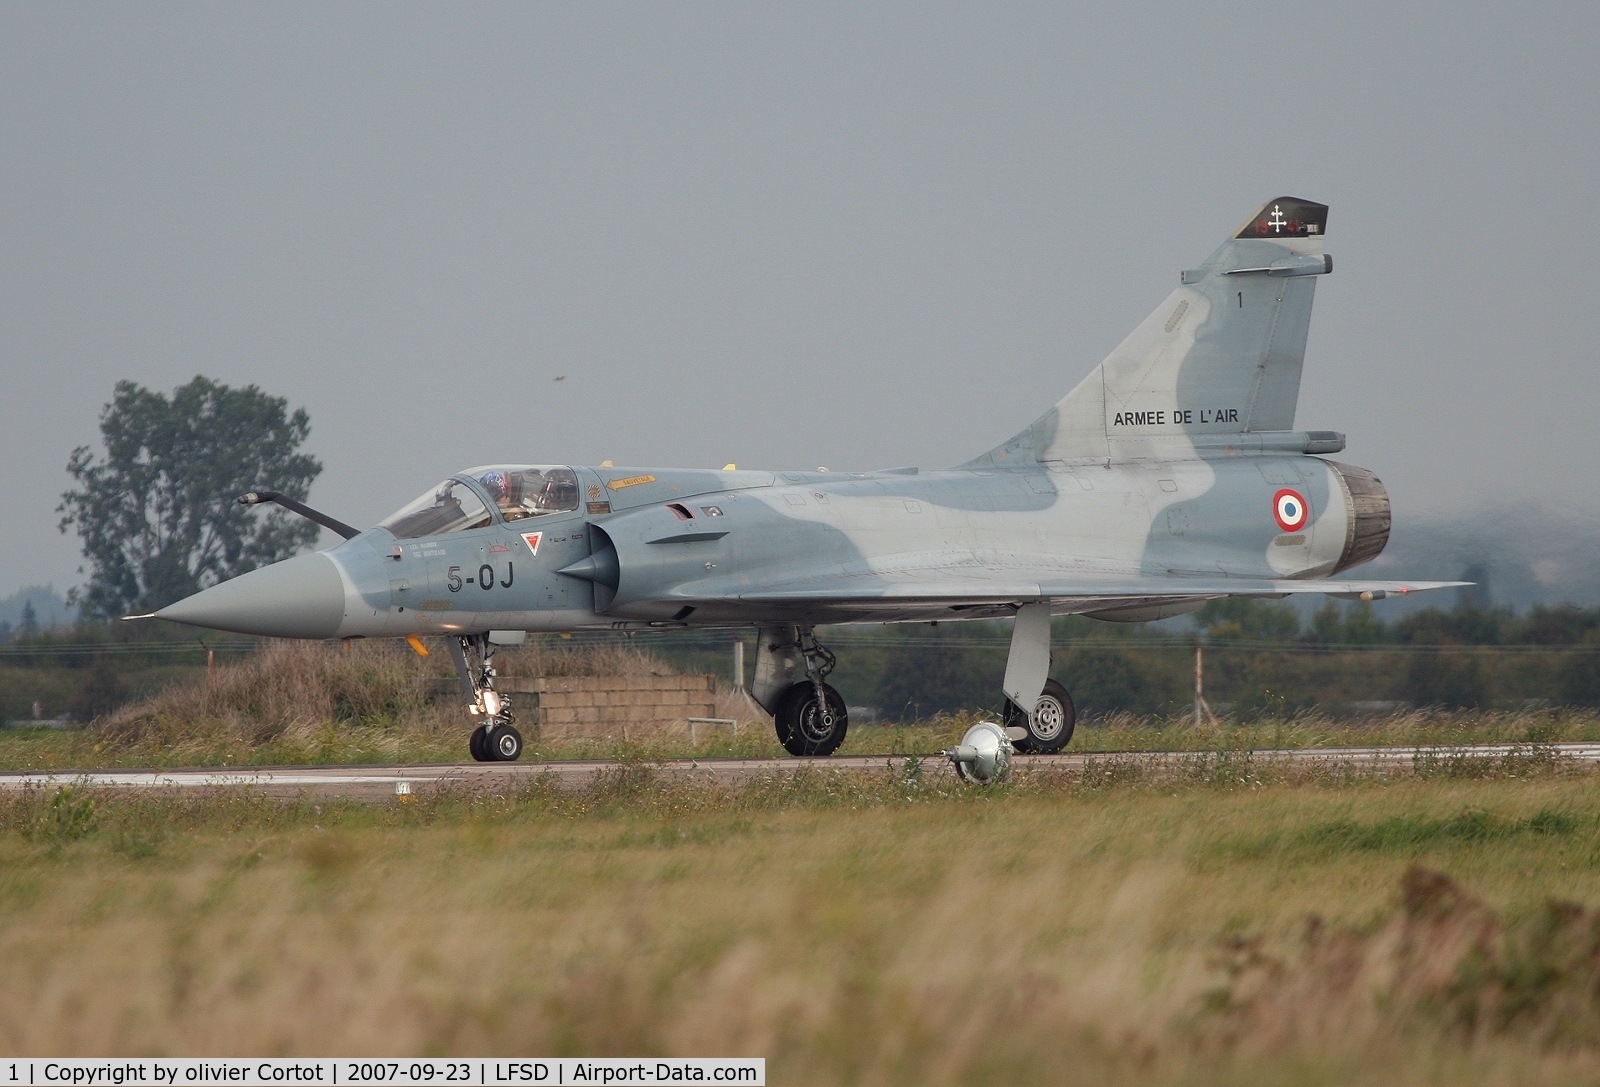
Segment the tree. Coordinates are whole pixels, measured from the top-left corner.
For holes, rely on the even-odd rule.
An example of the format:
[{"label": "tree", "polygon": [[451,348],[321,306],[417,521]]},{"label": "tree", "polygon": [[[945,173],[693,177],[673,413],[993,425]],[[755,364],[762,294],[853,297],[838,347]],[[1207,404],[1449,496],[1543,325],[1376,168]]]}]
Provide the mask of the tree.
[{"label": "tree", "polygon": [[1560,670],[1561,697],[1568,704],[1592,706],[1600,705],[1600,630],[1590,632],[1584,644],[1596,647],[1596,652],[1575,653],[1567,657]]},{"label": "tree", "polygon": [[1060,672],[1080,714],[1103,716],[1119,711],[1149,712],[1157,708],[1149,679],[1127,652],[1120,649],[1074,646],[1066,655]]},{"label": "tree", "polygon": [[1479,656],[1467,648],[1418,653],[1412,657],[1407,670],[1406,691],[1409,701],[1418,706],[1437,706],[1447,708],[1470,708],[1485,705],[1488,700],[1488,688]]},{"label": "tree", "polygon": [[105,654],[99,654],[69,699],[68,708],[74,720],[86,723],[115,710],[128,699],[128,690],[113,658]]},{"label": "tree", "polygon": [[1300,634],[1300,619],[1293,605],[1284,602],[1236,597],[1226,597],[1208,601],[1195,615],[1194,622],[1210,640],[1292,641]]},{"label": "tree", "polygon": [[936,712],[960,709],[969,704],[975,684],[971,675],[969,653],[960,645],[944,645],[935,643],[922,645],[895,645],[886,652],[884,672],[878,691],[881,712],[888,720],[916,720]]},{"label": "tree", "polygon": [[87,614],[110,616],[159,608],[215,583],[281,559],[315,543],[320,528],[279,509],[238,506],[237,495],[264,486],[303,501],[322,466],[314,457],[296,451],[309,434],[309,417],[303,408],[288,414],[286,399],[269,396],[253,385],[237,390],[199,375],[168,397],[128,381],[119,382],[99,421],[106,455],[97,461],[87,445],[74,449],[66,467],[80,487],[62,494],[60,531],[77,530],[90,571],[90,581],[69,596]]},{"label": "tree", "polygon": [[1369,603],[1342,606],[1330,599],[1314,616],[1306,640],[1319,644],[1338,645],[1373,645],[1385,643],[1390,637],[1389,628]]}]

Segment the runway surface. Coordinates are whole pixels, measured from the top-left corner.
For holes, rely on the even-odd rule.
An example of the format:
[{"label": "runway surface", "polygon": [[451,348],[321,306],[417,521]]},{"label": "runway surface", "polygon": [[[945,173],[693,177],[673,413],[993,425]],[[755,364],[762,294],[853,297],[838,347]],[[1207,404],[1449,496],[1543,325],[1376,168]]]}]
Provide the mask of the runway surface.
[{"label": "runway surface", "polygon": [[[310,796],[375,801],[450,787],[472,792],[502,792],[545,776],[564,788],[584,788],[600,775],[625,765],[612,759],[545,762],[211,768],[88,771],[0,772],[0,790],[51,789],[62,786],[111,790],[193,790],[250,789],[267,796],[283,798]],[[1400,771],[1414,769],[1419,759],[1484,758],[1539,754],[1577,762],[1600,762],[1600,743],[1559,743],[1539,745],[1492,744],[1449,747],[1364,747],[1168,752],[1105,752],[1018,756],[1015,764],[1019,773],[1046,771],[1079,772],[1089,762],[1133,762],[1152,768],[1177,768],[1208,756],[1231,755],[1282,765],[1344,765]],[[729,784],[808,769],[824,773],[905,772],[907,755],[881,755],[821,758],[660,760],[643,764],[660,777]],[[949,761],[937,756],[923,756],[919,762],[925,776],[954,775]]]}]

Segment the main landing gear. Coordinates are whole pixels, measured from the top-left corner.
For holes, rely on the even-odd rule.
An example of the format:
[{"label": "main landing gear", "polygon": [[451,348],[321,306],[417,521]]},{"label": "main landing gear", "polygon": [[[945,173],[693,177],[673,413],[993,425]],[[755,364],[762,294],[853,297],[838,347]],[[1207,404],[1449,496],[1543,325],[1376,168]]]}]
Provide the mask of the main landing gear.
[{"label": "main landing gear", "polygon": [[1076,713],[1072,699],[1063,685],[1048,678],[1050,663],[1050,608],[1047,602],[1018,605],[1003,687],[1007,700],[1005,722],[1006,730],[1018,751],[1045,754],[1057,752],[1067,745],[1075,729]]},{"label": "main landing gear", "polygon": [[[759,627],[755,674],[750,693],[774,718],[777,735],[786,750],[797,756],[827,756],[836,751],[845,739],[849,721],[842,696],[824,681],[836,664],[835,656],[817,642],[811,627],[773,625]],[[1062,684],[1048,678],[1050,663],[1050,610],[1047,601],[1018,605],[1003,687],[1008,702],[1002,731],[1017,751],[1044,754],[1058,752],[1069,743],[1075,729],[1076,711],[1071,696]]]},{"label": "main landing gear", "polygon": [[844,742],[848,727],[848,716],[843,697],[824,680],[836,665],[836,657],[817,642],[810,627],[764,626],[759,629],[755,680],[752,693],[757,702],[773,714],[778,739],[787,751],[796,756],[828,756]]},{"label": "main landing gear", "polygon": [[471,733],[468,746],[473,759],[480,762],[517,760],[522,752],[522,737],[514,726],[514,716],[510,698],[495,689],[496,672],[493,665],[494,646],[486,634],[451,637],[449,646],[471,715],[485,719]]},{"label": "main landing gear", "polygon": [[1075,730],[1076,710],[1069,693],[1063,685],[1050,679],[1045,684],[1031,714],[1025,714],[1015,702],[1007,699],[1004,724],[1008,729],[1019,728],[1026,734],[1014,740],[1016,751],[1047,754],[1059,751],[1067,745]]}]

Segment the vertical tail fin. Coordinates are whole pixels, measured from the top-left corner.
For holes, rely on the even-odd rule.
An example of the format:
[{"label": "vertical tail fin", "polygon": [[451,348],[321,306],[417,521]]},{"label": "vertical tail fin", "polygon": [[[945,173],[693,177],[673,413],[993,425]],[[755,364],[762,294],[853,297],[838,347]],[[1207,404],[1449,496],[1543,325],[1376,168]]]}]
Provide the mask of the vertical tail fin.
[{"label": "vertical tail fin", "polygon": [[1264,205],[1199,268],[1181,273],[1181,285],[1069,394],[1028,429],[971,464],[1001,464],[1032,460],[1100,459],[1189,453],[1194,447],[1228,443],[1228,436],[1293,429],[1316,277],[1332,270],[1322,247],[1328,207],[1301,199],[1283,196]]}]

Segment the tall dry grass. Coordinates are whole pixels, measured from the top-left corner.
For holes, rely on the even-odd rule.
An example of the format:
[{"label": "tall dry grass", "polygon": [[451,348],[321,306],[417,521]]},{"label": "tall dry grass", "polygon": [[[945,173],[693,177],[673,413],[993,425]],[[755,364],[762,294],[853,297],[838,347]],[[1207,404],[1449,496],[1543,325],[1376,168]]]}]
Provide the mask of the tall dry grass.
[{"label": "tall dry grass", "polygon": [[[402,643],[384,642],[333,647],[322,643],[278,641],[240,662],[226,665],[201,681],[174,687],[96,721],[98,735],[110,742],[133,742],[177,728],[188,734],[198,724],[224,727],[248,743],[269,742],[297,728],[331,723],[409,723],[430,710],[441,694],[455,698],[448,682],[455,676],[444,654],[421,658]],[[497,670],[509,677],[671,674],[671,669],[655,658],[622,645],[564,649],[539,646],[499,650],[496,656]]]},{"label": "tall dry grass", "polygon": [[[178,685],[98,720],[88,734],[0,735],[0,767],[53,769],[145,765],[462,761],[472,720],[465,712],[446,653],[418,658],[402,642],[374,641],[345,648],[314,643],[277,642],[242,662],[222,666],[214,676]],[[1600,715],[1592,711],[1532,709],[1510,712],[1407,712],[1355,722],[1307,712],[1284,718],[1194,726],[1189,718],[1144,718],[1123,714],[1081,721],[1070,751],[1085,752],[1216,750],[1238,752],[1275,748],[1335,747],[1358,744],[1443,746],[1491,742],[1543,744],[1563,740],[1600,740]],[[765,757],[782,755],[767,715],[746,694],[718,683],[715,716],[736,721],[738,726],[701,726],[694,744],[676,736],[610,741],[553,742],[525,729],[529,758],[588,758]],[[524,649],[501,649],[496,662],[507,677],[670,673],[671,666],[628,645],[580,646],[543,638]],[[929,755],[956,741],[972,719],[962,714],[899,727],[853,725],[841,754]]]},{"label": "tall dry grass", "polygon": [[[241,763],[329,761],[458,761],[465,758],[465,738],[474,723],[465,710],[448,657],[439,652],[422,659],[401,642],[356,643],[348,647],[300,642],[275,642],[243,661],[218,668],[214,675],[170,688],[94,721],[90,743],[74,742],[74,737],[48,737],[35,744],[73,757],[72,766],[138,762],[166,765],[198,762]],[[499,650],[496,666],[504,677],[672,674],[671,666],[629,646],[564,647],[558,643]],[[718,714],[758,728],[746,738],[774,748],[766,717],[753,701],[725,688],[718,691]],[[528,729],[531,755],[612,753],[617,744],[587,745],[579,752],[540,743],[535,729]]]},{"label": "tall dry grass", "polygon": [[1223,941],[1216,959],[1227,980],[1205,999],[1212,1042],[1259,1054],[1307,1046],[1330,1049],[1348,1038],[1434,1034],[1469,1047],[1512,1037],[1546,1052],[1600,1054],[1600,912],[1578,903],[1548,899],[1535,913],[1510,921],[1448,875],[1415,865],[1402,876],[1394,909],[1375,926],[1330,926],[1319,914],[1308,915],[1298,953],[1277,955],[1264,951],[1259,937],[1234,937]]},{"label": "tall dry grass", "polygon": [[125,707],[95,722],[95,732],[106,743],[180,742],[204,732],[221,731],[248,744],[265,744],[296,730],[321,729],[332,723],[409,722],[428,709],[432,698],[429,672],[389,646],[344,653],[319,643],[277,642],[240,662],[227,665],[203,681],[169,688],[142,702]]},{"label": "tall dry grass", "polygon": [[1086,721],[1072,742],[1075,749],[1104,751],[1131,750],[1262,749],[1355,746],[1456,746],[1475,743],[1543,743],[1600,740],[1600,713],[1584,708],[1556,707],[1509,710],[1446,710],[1431,708],[1403,710],[1380,716],[1356,718],[1337,717],[1311,709],[1283,717],[1240,720],[1226,718],[1196,726],[1189,715],[1150,718],[1121,712]]},{"label": "tall dry grass", "polygon": [[518,795],[427,799],[380,809],[233,799],[131,800],[64,794],[0,801],[0,1051],[16,1053],[764,1054],[774,1082],[798,1084],[1238,1083],[1566,1083],[1600,1078],[1594,913],[1548,902],[1596,900],[1600,811],[1591,776],[1299,787],[1183,784],[944,791],[897,777],[758,782],[736,790],[664,783],[630,767],[573,796],[537,784]]}]

